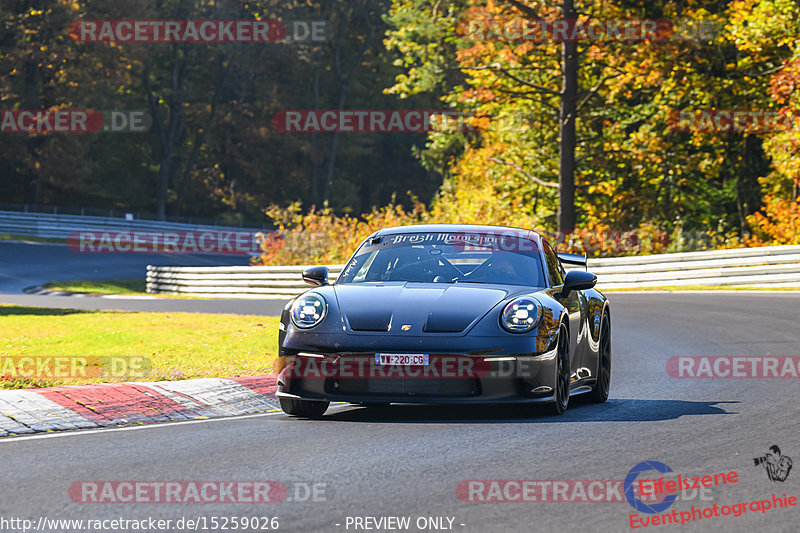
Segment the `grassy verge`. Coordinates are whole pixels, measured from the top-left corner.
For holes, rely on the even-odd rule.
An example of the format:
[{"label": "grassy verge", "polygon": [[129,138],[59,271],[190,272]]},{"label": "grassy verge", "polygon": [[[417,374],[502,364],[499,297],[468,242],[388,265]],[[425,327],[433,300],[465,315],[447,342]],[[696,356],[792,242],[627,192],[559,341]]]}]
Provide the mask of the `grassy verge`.
[{"label": "grassy verge", "polygon": [[677,286],[641,287],[623,288],[609,288],[597,287],[603,292],[660,291],[736,291],[795,291],[800,290],[800,284],[796,287],[777,287],[773,288],[767,287],[739,286],[696,285],[679,285]]},{"label": "grassy verge", "polygon": [[[0,305],[0,389],[21,388],[102,382],[146,381],[264,374],[272,372],[277,352],[278,317],[195,314],[191,313],[141,313],[69,310]],[[84,358],[87,368],[58,372],[52,367],[32,369],[22,358],[33,358],[34,364],[55,365],[70,357],[69,365]],[[119,371],[130,364],[130,372]],[[111,365],[117,365],[113,372]]]},{"label": "grassy verge", "polygon": [[103,281],[72,281],[50,282],[43,285],[43,289],[100,296],[105,295],[146,296],[175,299],[207,299],[202,297],[182,294],[148,294],[146,291],[146,280],[105,280]]},{"label": "grassy verge", "polygon": [[48,238],[44,238],[32,236],[11,235],[7,234],[0,234],[0,241],[16,241],[27,242],[50,243],[66,243],[66,239]]},{"label": "grassy verge", "polygon": [[122,294],[133,295],[146,294],[146,280],[105,280],[103,281],[74,281],[50,282],[43,285],[43,288],[50,290],[101,295],[113,295]]}]

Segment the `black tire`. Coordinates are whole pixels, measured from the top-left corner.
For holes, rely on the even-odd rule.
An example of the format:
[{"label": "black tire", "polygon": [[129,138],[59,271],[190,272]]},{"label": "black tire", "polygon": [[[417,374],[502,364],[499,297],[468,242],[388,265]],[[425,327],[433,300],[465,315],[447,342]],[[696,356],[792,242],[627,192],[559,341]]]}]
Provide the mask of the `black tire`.
[{"label": "black tire", "polygon": [[593,403],[604,403],[608,398],[610,390],[611,368],[611,333],[610,318],[607,312],[603,314],[600,330],[597,377],[597,381],[591,392],[587,395],[587,399]]},{"label": "black tire", "polygon": [[562,415],[567,409],[569,404],[570,394],[570,379],[569,350],[569,335],[566,327],[562,324],[559,330],[557,342],[557,356],[555,388],[555,401],[547,405],[547,409],[550,415]]},{"label": "black tire", "polygon": [[287,398],[279,398],[280,405],[282,409],[286,414],[305,418],[320,418],[328,408],[330,402],[326,401],[318,401],[302,400]]}]

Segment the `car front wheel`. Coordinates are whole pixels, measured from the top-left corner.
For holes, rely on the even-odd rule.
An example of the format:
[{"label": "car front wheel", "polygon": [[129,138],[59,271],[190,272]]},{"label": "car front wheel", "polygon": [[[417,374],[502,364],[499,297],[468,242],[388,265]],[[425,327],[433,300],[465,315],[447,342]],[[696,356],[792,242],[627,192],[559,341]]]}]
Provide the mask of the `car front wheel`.
[{"label": "car front wheel", "polygon": [[279,398],[281,408],[286,414],[306,418],[320,418],[328,408],[330,402],[326,401],[315,401],[285,398]]},{"label": "car front wheel", "polygon": [[568,407],[570,396],[570,375],[569,352],[569,335],[565,326],[562,324],[559,330],[558,336],[557,347],[556,384],[554,397],[555,401],[548,405],[549,413],[553,415],[560,415],[564,413]]}]

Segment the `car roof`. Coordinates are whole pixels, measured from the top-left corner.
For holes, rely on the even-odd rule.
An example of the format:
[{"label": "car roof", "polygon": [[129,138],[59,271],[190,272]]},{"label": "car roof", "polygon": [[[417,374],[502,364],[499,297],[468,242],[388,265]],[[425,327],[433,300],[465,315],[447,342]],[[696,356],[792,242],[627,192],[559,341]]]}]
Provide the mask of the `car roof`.
[{"label": "car roof", "polygon": [[380,236],[389,234],[418,233],[448,233],[461,232],[498,234],[503,235],[517,235],[525,237],[538,243],[541,239],[541,236],[533,230],[521,228],[490,225],[462,224],[425,224],[423,225],[412,225],[384,228],[372,234],[370,237]]}]

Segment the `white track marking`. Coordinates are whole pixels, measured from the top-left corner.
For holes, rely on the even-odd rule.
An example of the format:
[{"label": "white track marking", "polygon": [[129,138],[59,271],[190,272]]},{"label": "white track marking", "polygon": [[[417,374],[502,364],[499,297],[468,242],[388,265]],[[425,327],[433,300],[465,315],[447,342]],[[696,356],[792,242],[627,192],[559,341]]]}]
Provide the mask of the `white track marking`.
[{"label": "white track marking", "polygon": [[[281,410],[276,410],[272,412],[232,417],[218,418],[199,420],[192,420],[176,422],[160,423],[137,426],[131,426],[115,428],[111,427],[76,431],[51,433],[4,438],[0,440],[0,447],[16,442],[32,440],[82,436],[103,433],[112,434],[124,431],[134,431],[173,427],[177,425],[222,422],[234,421],[246,419],[281,415],[286,416]],[[347,404],[335,405],[332,404],[329,410],[338,410],[344,408],[348,408],[353,406]]]}]

